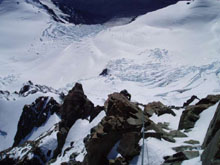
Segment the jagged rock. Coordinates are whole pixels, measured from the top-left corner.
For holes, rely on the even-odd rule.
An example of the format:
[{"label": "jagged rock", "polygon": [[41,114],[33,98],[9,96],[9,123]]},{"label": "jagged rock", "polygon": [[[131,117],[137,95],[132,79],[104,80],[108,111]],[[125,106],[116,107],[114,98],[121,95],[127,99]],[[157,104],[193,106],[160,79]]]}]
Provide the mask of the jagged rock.
[{"label": "jagged rock", "polygon": [[189,141],[184,141],[184,143],[191,144],[200,144],[200,142],[196,140],[187,140]]},{"label": "jagged rock", "polygon": [[187,137],[187,135],[178,130],[172,130],[174,131],[170,131],[169,134],[173,137],[179,137],[177,138]]},{"label": "jagged rock", "polygon": [[26,97],[31,94],[34,94],[38,92],[45,93],[49,93],[47,92],[53,93],[59,95],[61,95],[62,97],[63,93],[61,92],[59,92],[59,91],[47,86],[43,85],[33,84],[33,82],[29,81],[28,82],[24,84],[22,88],[21,88],[19,92],[15,92],[18,93],[19,96]]},{"label": "jagged rock", "polygon": [[164,123],[159,122],[157,125],[162,128],[168,130],[170,130],[169,125],[169,123],[168,122],[164,122]]},{"label": "jagged rock", "polygon": [[104,69],[103,70],[99,75],[100,76],[107,76],[109,73],[109,69],[106,68]]},{"label": "jagged rock", "polygon": [[161,133],[151,132],[147,132],[149,133],[145,133],[144,137],[146,138],[151,137],[156,138],[160,140],[162,139],[163,134]]},{"label": "jagged rock", "polygon": [[211,165],[220,164],[220,103],[217,108],[214,116],[211,122],[210,123],[209,127],[206,134],[202,147],[204,150],[204,151],[201,157],[202,163],[204,165]]},{"label": "jagged rock", "polygon": [[140,133],[136,132],[129,132],[124,134],[123,134],[118,147],[117,150],[126,160],[130,160],[135,156],[137,156],[140,152],[141,149],[139,145],[138,144],[141,138]]},{"label": "jagged rock", "polygon": [[191,159],[199,156],[199,151],[182,151],[184,152],[179,152],[171,156],[167,156],[163,158],[165,159],[164,165],[173,165],[175,163],[180,163],[180,165],[182,161]]},{"label": "jagged rock", "polygon": [[214,105],[216,103],[220,100],[220,95],[208,95],[207,97],[200,100],[196,105],[207,104]]},{"label": "jagged rock", "polygon": [[[159,126],[153,122],[151,121],[150,126],[149,124],[146,128],[145,126],[145,129],[147,131],[151,130],[156,131],[154,132],[158,134],[156,135],[158,138],[159,139],[161,138],[167,141],[174,143],[176,142],[172,135],[166,132]],[[147,134],[146,137],[147,139]]]},{"label": "jagged rock", "polygon": [[125,90],[123,90],[119,93],[123,95],[126,97],[127,97],[128,100],[131,100],[131,95],[132,94],[128,93],[128,91],[124,89]]},{"label": "jagged rock", "polygon": [[[139,107],[135,104],[129,101],[129,99],[124,94],[120,93],[114,93],[110,95],[105,103],[105,107],[106,115],[98,125],[91,130],[91,134],[84,140],[87,152],[87,154],[83,160],[84,165],[100,165],[109,163],[107,156],[115,144],[119,141],[119,145],[117,150],[123,155],[126,161],[131,159],[140,152],[140,148],[138,144],[140,137],[138,135],[141,131],[143,120],[145,120],[145,124],[147,127],[150,123],[150,120],[145,117],[143,118],[143,113]],[[130,145],[126,146],[129,141]]]},{"label": "jagged rock", "polygon": [[196,122],[199,118],[199,114],[211,106],[217,103],[220,99],[220,95],[208,95],[207,97],[200,100],[196,105],[188,106],[186,108],[183,112],[181,116],[178,129],[180,130],[183,129],[188,129],[193,128]]},{"label": "jagged rock", "polygon": [[94,109],[94,105],[87,97],[84,93],[83,89],[81,84],[77,83],[76,83],[72,90],[71,89],[66,97],[65,96],[64,102],[60,109],[61,116],[62,120],[63,121],[65,126],[69,128],[74,124],[77,119],[82,118],[80,119],[85,119],[89,117],[91,113]]},{"label": "jagged rock", "polygon": [[59,154],[60,154],[66,138],[70,129],[77,119],[86,119],[91,115],[94,110],[94,105],[87,97],[84,93],[83,89],[81,84],[77,83],[76,83],[72,90],[69,91],[68,95],[64,98],[64,102],[59,111],[60,112],[62,121],[59,124],[59,133],[58,131],[57,136],[58,144],[56,149],[54,152],[54,158]]},{"label": "jagged rock", "polygon": [[14,138],[14,142],[13,146],[16,146],[22,142],[32,131],[35,127],[39,127],[43,125],[53,113],[57,112],[59,108],[59,104],[51,97],[40,97],[36,99],[35,102],[30,105],[26,105],[24,106],[23,111],[19,120],[17,128],[17,132]]},{"label": "jagged rock", "polygon": [[0,152],[0,164],[5,164],[9,165],[11,164],[22,165],[37,164],[41,165],[46,164],[46,162],[52,158],[54,149],[56,148],[57,142],[56,135],[57,131],[57,127],[58,125],[53,126],[51,129],[39,136],[36,140],[32,141],[26,141],[24,144],[16,146],[17,147],[12,147],[4,151]]},{"label": "jagged rock", "polygon": [[183,107],[189,106],[193,101],[197,99],[198,101],[199,99],[197,96],[193,95],[192,97],[183,104]]},{"label": "jagged rock", "polygon": [[176,151],[177,152],[179,152],[188,151],[186,150],[191,151],[196,149],[197,150],[201,148],[200,146],[195,146],[185,145],[183,146],[173,147],[172,149]]},{"label": "jagged rock", "polygon": [[160,102],[154,102],[147,104],[144,109],[145,115],[149,116],[150,118],[154,113],[157,114],[159,116],[163,115],[164,114],[170,114],[174,116],[176,116],[176,115],[172,110],[172,109],[167,106],[166,106]]}]

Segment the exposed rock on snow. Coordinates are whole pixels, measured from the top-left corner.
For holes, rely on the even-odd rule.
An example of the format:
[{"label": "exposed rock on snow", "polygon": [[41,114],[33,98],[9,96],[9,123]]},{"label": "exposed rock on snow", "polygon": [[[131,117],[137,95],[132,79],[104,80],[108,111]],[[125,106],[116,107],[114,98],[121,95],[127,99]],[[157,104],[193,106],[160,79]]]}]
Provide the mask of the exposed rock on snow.
[{"label": "exposed rock on snow", "polygon": [[174,164],[176,165],[181,164],[182,161],[191,159],[199,156],[199,151],[182,151],[184,152],[179,152],[171,156],[164,157],[165,161],[163,165],[174,165]]},{"label": "exposed rock on snow", "polygon": [[[161,143],[165,142],[170,145],[171,150],[178,152],[165,157],[164,165],[181,164],[183,161],[192,159],[199,156],[199,152],[201,147],[198,141],[193,140],[188,137],[189,133],[184,133],[179,130],[169,128],[169,122],[157,123],[149,119],[149,115],[145,112],[151,110],[159,117],[170,114],[173,118],[179,110],[173,110],[160,102],[155,102],[144,105],[140,103],[131,101],[131,95],[125,90],[108,95],[108,99],[105,101],[104,106],[95,106],[87,97],[84,92],[81,84],[77,83],[75,85],[64,98],[64,102],[60,106],[52,97],[39,97],[34,103],[25,106],[18,125],[18,130],[15,139],[14,146],[4,151],[0,152],[0,164],[45,164],[62,163],[80,165],[101,165],[105,164],[114,165],[127,165],[131,163],[135,157],[140,155],[141,151],[140,141],[142,137],[141,130],[144,131],[145,139],[159,139]],[[205,163],[210,160],[214,160],[218,161],[219,146],[217,145],[219,142],[219,106],[207,133],[203,146],[205,150],[202,155],[202,159]],[[86,123],[92,122],[96,120],[96,116],[104,110],[106,114],[99,123],[97,121],[94,128],[90,127],[87,131],[91,128],[90,132],[85,132],[82,137],[75,135],[82,139],[78,141],[67,137],[70,131],[75,125],[78,119],[90,120]],[[25,141],[25,137],[27,137],[33,129],[45,123],[51,114],[56,112],[60,115],[61,121],[48,130],[43,133],[37,138],[33,140]],[[192,106],[192,112],[199,115],[203,111],[215,103],[220,99],[220,95],[208,95],[205,99],[201,99],[196,105],[187,105],[185,112]],[[176,145],[178,141],[183,141],[180,146]],[[145,130],[142,129],[144,120]],[[161,116],[164,112],[169,112]],[[66,157],[63,161],[61,157]],[[77,134],[79,132],[72,132],[73,133]],[[213,150],[210,152],[211,147]],[[189,143],[186,145],[183,143]]]},{"label": "exposed rock on snow", "polygon": [[197,96],[193,95],[192,97],[185,102],[184,101],[183,107],[189,106],[193,101],[197,99],[198,100],[200,100]]},{"label": "exposed rock on snow", "polygon": [[204,151],[201,157],[201,159],[203,163],[203,165],[207,165],[220,164],[220,103],[217,108],[214,116],[211,122],[210,123],[209,127],[207,131],[205,139],[202,146],[204,149]]},{"label": "exposed rock on snow", "polygon": [[77,119],[87,119],[90,115],[94,109],[94,105],[87,97],[84,93],[83,89],[81,84],[77,83],[76,83],[74,87],[69,91],[68,95],[64,98],[64,102],[59,111],[60,111],[62,121],[59,123],[59,131],[57,135],[58,145],[54,153],[54,157],[52,158],[56,158],[61,152],[67,136],[70,129]]},{"label": "exposed rock on snow", "polygon": [[62,96],[63,93],[50,87],[43,85],[34,84],[30,81],[26,82],[28,83],[25,83],[18,93],[20,97],[21,96],[26,97],[31,94],[38,93],[36,92],[47,93],[52,93]]},{"label": "exposed rock on snow", "polygon": [[183,112],[180,120],[178,129],[188,129],[193,128],[196,122],[199,118],[199,114],[205,110],[209,107],[213,105],[219,101],[220,99],[220,95],[208,95],[206,98],[202,99],[195,105],[190,106],[186,107],[186,108]]},{"label": "exposed rock on snow", "polygon": [[58,125],[53,126],[51,129],[44,133],[35,140],[33,141],[28,141],[23,144],[16,147],[12,147],[4,151],[0,152],[0,164],[16,164],[20,165],[27,164],[40,164],[38,165],[44,164],[50,160],[53,155],[53,152],[57,145],[56,135],[57,131],[57,127]]},{"label": "exposed rock on snow", "polygon": [[144,111],[145,114],[150,117],[155,113],[156,114],[159,116],[165,114],[170,114],[174,116],[176,116],[176,115],[172,110],[171,108],[166,106],[160,102],[151,102],[153,103],[149,103],[145,106]]},{"label": "exposed rock on snow", "polygon": [[59,104],[51,97],[40,97],[36,99],[35,102],[30,105],[25,105],[19,121],[18,124],[17,132],[15,136],[14,141],[13,147],[14,147],[25,142],[25,140],[26,136],[30,135],[34,128],[40,127],[41,126],[47,121],[50,116],[56,112],[58,112],[59,106]]},{"label": "exposed rock on snow", "polygon": [[109,73],[109,69],[106,68],[104,69],[103,70],[99,75],[100,76],[107,76]]},{"label": "exposed rock on snow", "polygon": [[[126,162],[127,162],[140,153],[140,147],[138,143],[141,137],[140,132],[142,127],[143,113],[141,109],[135,104],[129,101],[129,99],[125,96],[123,92],[121,93],[114,93],[110,95],[105,103],[105,107],[106,115],[98,125],[91,130],[91,134],[85,139],[85,144],[87,152],[84,161],[83,161],[85,165],[102,164],[109,164],[109,159],[108,161],[107,156],[114,146],[119,142],[117,149],[118,153],[122,155]],[[150,120],[146,117],[144,118],[146,126],[150,124]]]}]

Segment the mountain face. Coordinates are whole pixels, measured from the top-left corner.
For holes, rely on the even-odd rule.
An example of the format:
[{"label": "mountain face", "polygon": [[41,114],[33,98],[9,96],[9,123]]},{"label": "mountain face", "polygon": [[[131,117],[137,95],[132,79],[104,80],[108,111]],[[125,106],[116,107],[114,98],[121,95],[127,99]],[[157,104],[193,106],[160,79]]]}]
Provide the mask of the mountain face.
[{"label": "mountain face", "polygon": [[160,0],[140,0],[136,1],[132,0],[120,0],[122,1],[114,0],[109,1],[107,0],[89,0],[91,1],[85,0],[52,0],[53,3],[64,13],[68,15],[68,21],[77,24],[93,24],[104,23],[112,19],[122,18],[125,17],[129,17],[134,18],[138,16],[167,6],[175,3],[179,0],[166,0],[168,1]]},{"label": "mountain face", "polygon": [[220,61],[219,57],[220,51],[220,0],[165,1],[159,0],[116,1],[94,0],[88,1],[80,0],[64,1],[46,0],[0,0],[0,118],[0,164],[38,164],[115,165],[142,164],[159,165],[172,165],[176,164],[187,165],[206,165],[219,164],[219,155],[220,151],[219,142]]}]

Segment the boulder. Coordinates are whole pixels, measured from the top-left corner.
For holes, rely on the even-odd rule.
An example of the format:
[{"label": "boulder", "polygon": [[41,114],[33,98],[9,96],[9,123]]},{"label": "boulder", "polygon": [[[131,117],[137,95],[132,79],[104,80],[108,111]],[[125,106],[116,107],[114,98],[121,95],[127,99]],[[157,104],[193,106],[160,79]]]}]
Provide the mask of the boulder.
[{"label": "boulder", "polygon": [[159,116],[163,115],[164,114],[170,114],[174,116],[176,116],[176,115],[173,111],[172,109],[158,101],[159,102],[154,102],[150,103],[145,106],[144,111],[145,115],[149,116],[150,118],[154,113],[157,114]]},{"label": "boulder", "polygon": [[205,137],[202,147],[204,150],[204,151],[201,157],[202,163],[204,165],[211,165],[220,164],[220,103],[217,108],[213,118],[212,121],[211,121]]},{"label": "boulder", "polygon": [[184,141],[184,143],[189,144],[194,144],[192,145],[196,144],[200,144],[200,142],[196,140],[191,140],[193,139],[186,141]]},{"label": "boulder", "polygon": [[17,130],[16,134],[14,138],[14,142],[13,146],[16,146],[22,142],[24,142],[25,137],[26,137],[31,133],[34,128],[42,126],[48,119],[53,113],[58,112],[59,106],[59,104],[51,97],[39,97],[30,105],[25,105],[22,113],[18,123]]},{"label": "boulder", "polygon": [[118,147],[117,150],[126,160],[131,160],[131,159],[139,154],[141,149],[139,145],[138,144],[141,138],[141,137],[140,133],[136,132],[128,132],[123,134]]},{"label": "boulder", "polygon": [[104,69],[103,70],[99,75],[100,76],[107,76],[109,73],[109,69],[106,68]]},{"label": "boulder", "polygon": [[161,139],[161,138],[167,141],[174,143],[176,142],[173,136],[170,134],[163,130],[161,126],[156,124],[152,121],[151,121],[149,125],[146,127],[145,126],[145,131],[149,131],[151,130],[155,131],[156,134],[148,133],[146,133],[146,137],[144,138],[150,137],[154,137],[154,135],[157,139]]},{"label": "boulder", "polygon": [[197,96],[193,95],[192,97],[185,102],[184,101],[183,108],[190,105],[193,101],[197,99],[198,100],[200,100]]},{"label": "boulder", "polygon": [[188,136],[182,132],[178,130],[173,130],[168,133],[173,137],[181,138],[186,137]]},{"label": "boulder", "polygon": [[[118,141],[119,143],[117,150],[123,157],[127,161],[131,160],[132,158],[140,153],[140,148],[138,143],[140,139],[140,133],[143,123],[144,119],[146,127],[150,124],[150,120],[144,116],[142,110],[134,103],[130,102],[128,97],[122,93],[114,93],[109,95],[105,103],[105,109],[106,115],[98,125],[91,129],[91,134],[84,140],[87,152],[87,154],[84,159],[83,164],[86,165],[100,165],[109,163],[109,160],[107,158],[108,153],[109,153]],[[112,162],[113,164],[116,162]]]},{"label": "boulder", "polygon": [[177,164],[181,164],[182,161],[192,159],[199,156],[199,151],[181,151],[183,152],[179,152],[171,156],[168,156],[164,157],[165,161],[164,160],[164,165],[170,165]]},{"label": "boulder", "polygon": [[196,146],[186,145],[182,145],[184,146],[173,147],[172,149],[176,151],[177,152],[179,152],[188,151],[186,150],[190,151],[194,150],[198,150],[202,147],[200,146]]}]

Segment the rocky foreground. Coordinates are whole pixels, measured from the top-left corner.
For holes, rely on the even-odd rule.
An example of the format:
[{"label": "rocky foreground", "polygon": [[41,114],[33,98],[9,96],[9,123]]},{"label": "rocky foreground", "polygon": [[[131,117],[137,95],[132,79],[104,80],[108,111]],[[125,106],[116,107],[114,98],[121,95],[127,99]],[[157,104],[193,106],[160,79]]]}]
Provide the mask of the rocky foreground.
[{"label": "rocky foreground", "polygon": [[[144,125],[144,138],[154,138],[172,143],[176,143],[176,139],[187,137],[186,133],[191,131],[200,117],[201,113],[210,107],[218,103],[220,99],[220,95],[208,95],[206,98],[200,99],[194,95],[184,103],[182,107],[171,106],[167,106],[160,102],[154,102],[146,104],[131,101],[131,96],[125,89],[119,93],[117,92],[110,94],[104,104],[96,106],[90,101],[84,93],[82,85],[78,83],[69,91],[67,95],[61,94],[57,91],[41,86],[37,86],[30,82],[16,93],[24,97],[36,92],[44,92],[44,89],[50,90],[61,95],[63,99],[63,103],[59,104],[54,98],[45,96],[37,98],[36,101],[29,105],[25,105],[18,124],[13,146],[4,151],[0,152],[0,164],[58,164],[57,160],[68,155],[67,160],[61,164],[84,165],[127,165],[135,157],[141,154],[140,140],[142,139],[142,131]],[[203,144],[193,139],[184,142],[184,145],[172,148],[176,153],[172,155],[168,155],[164,157],[164,165],[179,165],[185,160],[193,159],[199,156],[203,165],[215,165],[220,164],[220,105],[218,105],[214,116],[210,123],[208,130],[200,130],[207,131]],[[105,114],[101,121],[87,133],[81,145],[82,150],[76,152],[74,141],[70,142],[70,146],[64,148],[68,134],[78,119],[85,119],[92,123],[101,112]],[[164,123],[156,123],[150,118],[154,115],[160,117],[166,114],[176,116],[176,112],[183,108],[184,110],[179,120],[178,130],[170,130],[168,121]],[[57,114],[60,117],[61,121],[32,141],[26,140],[34,130],[44,125],[53,114]],[[119,155],[114,159],[109,159],[108,155],[114,148]],[[84,155],[80,161],[76,159],[79,155]],[[9,95],[2,92],[5,97]]]}]

